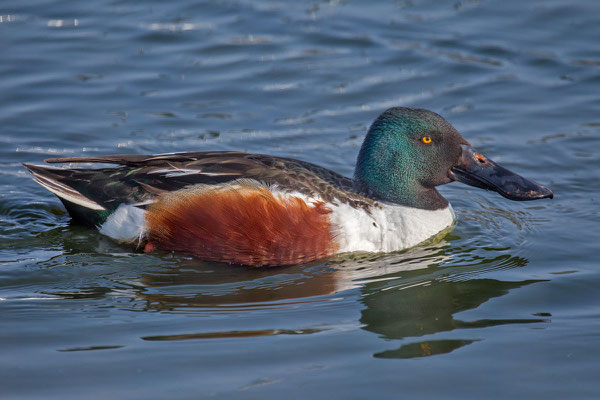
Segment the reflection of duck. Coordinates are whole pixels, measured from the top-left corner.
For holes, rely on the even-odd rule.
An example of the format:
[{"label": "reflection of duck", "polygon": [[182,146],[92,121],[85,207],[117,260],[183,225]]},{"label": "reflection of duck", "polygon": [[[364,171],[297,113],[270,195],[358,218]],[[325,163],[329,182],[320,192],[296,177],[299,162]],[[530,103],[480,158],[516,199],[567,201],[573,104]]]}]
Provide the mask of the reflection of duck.
[{"label": "reflection of duck", "polygon": [[229,310],[237,309],[272,308],[286,307],[291,304],[318,301],[318,297],[336,293],[336,271],[325,265],[316,265],[290,266],[284,270],[274,269],[249,270],[241,267],[223,268],[218,264],[202,263],[180,260],[177,265],[171,265],[167,268],[149,273],[144,273],[133,282],[136,292],[136,298],[145,302],[148,309],[159,310],[198,308]]},{"label": "reflection of duck", "polygon": [[452,260],[452,254],[448,252],[448,243],[443,240],[433,245],[416,247],[400,253],[374,255],[369,253],[355,253],[333,257],[328,263],[312,263],[287,267],[283,269],[277,268],[249,269],[241,267],[222,268],[222,264],[202,262],[194,259],[171,258],[164,268],[144,272],[134,280],[127,279],[127,284],[133,284],[137,299],[145,301],[147,308],[158,310],[217,307],[224,309],[275,307],[283,307],[296,303],[309,303],[329,300],[330,295],[362,287],[366,283],[398,279],[398,274],[430,267],[435,267]]},{"label": "reflection of duck", "polygon": [[[531,280],[516,282],[507,282],[491,279],[474,279],[453,281],[448,279],[423,279],[417,276],[417,279],[407,279],[403,281],[388,283],[388,287],[384,287],[380,284],[368,284],[364,287],[362,301],[366,307],[361,312],[361,322],[366,330],[376,333],[387,339],[403,339],[409,337],[419,337],[458,329],[479,328],[508,324],[546,322],[543,318],[488,319],[471,321],[465,321],[453,318],[456,313],[476,308],[492,298],[503,296],[513,289],[541,281]],[[389,358],[411,358],[446,353],[475,341],[471,339],[435,339],[405,344],[399,348],[378,353],[376,357]],[[513,257],[499,263],[501,267],[524,266],[528,261],[519,257]]]},{"label": "reflection of duck", "polygon": [[[179,259],[158,270],[143,272],[137,279],[126,281],[135,286],[136,297],[146,302],[148,308],[160,310],[171,309],[201,308],[276,307],[293,303],[312,302],[329,299],[330,295],[353,289],[376,287],[377,282],[403,282],[409,286],[426,280],[440,280],[447,276],[447,268],[439,268],[444,264],[462,264],[462,258],[470,259],[469,252],[455,260],[453,249],[443,240],[435,245],[417,247],[404,252],[378,255],[356,253],[335,258],[326,264],[308,264],[300,266],[291,266],[284,269],[269,269],[251,270],[239,267],[223,268],[218,264]],[[472,261],[465,261],[454,273],[467,273],[472,269],[480,272],[490,269],[512,268],[519,265],[518,257],[506,258],[502,256],[491,259],[478,257],[477,264],[471,265]]]},{"label": "reflection of duck", "polygon": [[[475,261],[467,254],[453,256],[453,249],[443,242],[433,246],[419,247],[400,254],[385,255],[378,259],[356,257],[325,265],[292,266],[285,269],[271,269],[251,270],[243,268],[224,268],[191,260],[187,263],[181,260],[174,266],[149,273],[145,272],[136,280],[121,283],[132,284],[137,304],[143,303],[148,310],[211,314],[230,313],[249,315],[267,309],[307,310],[317,306],[321,311],[325,307],[331,311],[347,300],[360,302],[360,327],[389,340],[426,336],[425,340],[407,343],[402,341],[402,347],[377,353],[377,357],[393,358],[402,357],[417,357],[445,353],[478,340],[471,338],[441,338],[432,335],[460,329],[481,328],[504,324],[533,323],[547,321],[545,317],[494,319],[466,321],[455,318],[455,314],[478,307],[492,298],[502,296],[513,290],[539,281],[506,282],[478,277],[490,270],[524,267],[527,263],[527,259],[491,252],[492,258],[477,257]],[[206,339],[219,337],[308,334],[336,327],[336,321],[329,315],[324,323],[312,318],[298,324],[275,320],[257,329],[242,330],[238,324],[233,330],[215,330],[179,333],[144,338],[148,340],[173,340]],[[450,261],[452,266],[440,267]],[[353,287],[352,291],[338,292]]]},{"label": "reflection of duck", "polygon": [[411,247],[443,231],[453,224],[452,208],[434,187],[456,180],[481,188],[493,190],[512,200],[530,200],[553,196],[549,189],[514,174],[474,151],[466,140],[442,117],[425,109],[392,108],[380,115],[370,128],[359,153],[354,179],[347,178],[327,169],[306,162],[263,155],[229,152],[184,153],[153,156],[124,155],[51,159],[47,162],[93,162],[119,164],[116,168],[94,169],[66,169],[27,165],[36,181],[57,195],[75,220],[99,227],[101,232],[117,240],[132,241],[145,240],[147,251],[156,248],[186,252],[204,259],[257,266],[299,264],[337,253],[354,251],[389,252]]}]

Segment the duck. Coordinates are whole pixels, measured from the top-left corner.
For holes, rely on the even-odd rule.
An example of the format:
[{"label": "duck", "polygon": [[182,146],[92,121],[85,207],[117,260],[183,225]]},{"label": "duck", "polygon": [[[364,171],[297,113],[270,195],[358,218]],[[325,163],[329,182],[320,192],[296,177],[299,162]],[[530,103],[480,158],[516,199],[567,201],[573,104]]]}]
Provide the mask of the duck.
[{"label": "duck", "polygon": [[46,163],[96,163],[114,165],[97,168],[78,168],[25,164],[34,180],[59,198],[74,222],[97,228],[103,234],[119,242],[128,243],[149,252],[157,250],[187,254],[203,260],[257,267],[296,265],[326,258],[338,253],[361,252],[384,253],[399,251],[415,246],[452,229],[457,220],[453,208],[435,187],[456,181],[479,188],[493,191],[508,199],[517,201],[553,198],[552,190],[506,169],[479,152],[443,117],[429,110],[409,107],[392,107],[380,114],[368,129],[357,158],[354,175],[350,178],[310,162],[268,155],[229,151],[186,152],[151,155],[117,155],[51,158]]}]

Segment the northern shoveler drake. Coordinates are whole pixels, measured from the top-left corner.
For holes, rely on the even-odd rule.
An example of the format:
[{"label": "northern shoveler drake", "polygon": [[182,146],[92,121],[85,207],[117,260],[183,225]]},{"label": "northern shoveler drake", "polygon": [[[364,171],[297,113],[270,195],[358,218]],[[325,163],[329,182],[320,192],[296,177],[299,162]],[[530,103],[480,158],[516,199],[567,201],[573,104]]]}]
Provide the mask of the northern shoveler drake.
[{"label": "northern shoveler drake", "polygon": [[437,113],[422,109],[395,107],[384,111],[371,125],[360,150],[353,179],[308,162],[273,156],[236,152],[196,152],[153,155],[111,155],[107,156],[55,158],[44,160],[49,163],[105,163],[119,166],[99,169],[61,168],[25,164],[37,182],[58,196],[74,220],[98,228],[100,232],[118,241],[136,243],[148,251],[155,249],[182,252],[207,260],[255,266],[289,265],[307,262],[343,252],[391,252],[412,247],[446,230],[454,224],[454,214],[447,200],[436,190],[436,186],[455,181],[494,191],[511,200],[531,200],[554,197],[550,189],[511,172],[474,150],[458,131]]}]

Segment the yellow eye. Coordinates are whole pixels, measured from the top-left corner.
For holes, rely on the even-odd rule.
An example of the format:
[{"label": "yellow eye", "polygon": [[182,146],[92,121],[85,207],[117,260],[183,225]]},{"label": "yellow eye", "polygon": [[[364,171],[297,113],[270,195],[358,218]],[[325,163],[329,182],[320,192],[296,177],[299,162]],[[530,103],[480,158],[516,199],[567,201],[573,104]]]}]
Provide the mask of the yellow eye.
[{"label": "yellow eye", "polygon": [[423,136],[421,139],[421,140],[423,143],[428,144],[432,142],[432,141],[431,137],[427,136]]}]

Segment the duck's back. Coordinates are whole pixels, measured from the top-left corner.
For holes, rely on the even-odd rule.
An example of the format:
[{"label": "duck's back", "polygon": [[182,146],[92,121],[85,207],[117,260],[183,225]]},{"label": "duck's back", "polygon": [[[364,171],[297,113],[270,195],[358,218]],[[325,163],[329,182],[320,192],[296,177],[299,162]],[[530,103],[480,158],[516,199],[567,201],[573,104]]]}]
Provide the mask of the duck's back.
[{"label": "duck's back", "polygon": [[[222,185],[241,179],[250,179],[275,188],[283,192],[296,192],[328,202],[347,203],[354,207],[370,207],[375,201],[354,192],[352,180],[325,168],[303,161],[257,154],[237,152],[193,152],[156,155],[116,155],[93,157],[48,158],[47,163],[94,163],[115,164],[119,167],[93,169],[71,168],[55,168],[46,166],[26,165],[40,184],[59,196],[74,219],[81,223],[95,225],[122,204],[142,204],[150,202],[158,195],[183,189],[195,185]],[[85,212],[86,210],[102,211],[98,213]]]}]

